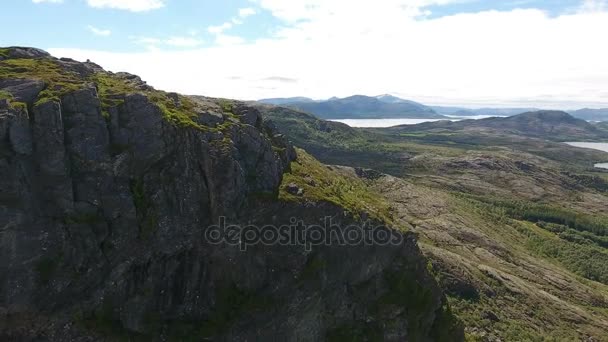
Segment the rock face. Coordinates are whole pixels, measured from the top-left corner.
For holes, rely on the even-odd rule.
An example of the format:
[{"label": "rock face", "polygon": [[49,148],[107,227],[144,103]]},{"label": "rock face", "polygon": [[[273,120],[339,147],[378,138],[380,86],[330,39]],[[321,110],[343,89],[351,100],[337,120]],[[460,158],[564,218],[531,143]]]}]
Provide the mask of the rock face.
[{"label": "rock face", "polygon": [[[49,86],[49,80],[0,75],[0,90],[12,95],[12,100],[0,101],[0,315],[0,340],[98,340],[137,337],[155,340],[319,340],[335,338],[383,338],[387,340],[462,340],[462,330],[448,311],[442,293],[426,269],[426,264],[410,234],[397,246],[318,247],[257,245],[243,251],[239,246],[212,243],[204,238],[208,229],[223,217],[232,224],[289,224],[291,216],[316,225],[327,215],[341,226],[357,222],[339,207],[321,203],[306,205],[279,202],[277,196],[284,173],[296,156],[293,148],[271,123],[262,119],[257,110],[243,104],[210,99],[184,99],[175,94],[166,95],[179,107],[184,100],[196,102],[192,110],[195,127],[183,127],[167,119],[166,104],[155,101],[147,86],[140,84],[141,92],[112,92],[111,107],[100,83],[86,82],[55,97],[40,99]],[[53,59],[38,49],[15,48],[4,54],[5,62],[15,58],[48,60],[83,77],[101,72],[95,64]],[[139,78],[126,74],[110,75],[141,84]]]}]

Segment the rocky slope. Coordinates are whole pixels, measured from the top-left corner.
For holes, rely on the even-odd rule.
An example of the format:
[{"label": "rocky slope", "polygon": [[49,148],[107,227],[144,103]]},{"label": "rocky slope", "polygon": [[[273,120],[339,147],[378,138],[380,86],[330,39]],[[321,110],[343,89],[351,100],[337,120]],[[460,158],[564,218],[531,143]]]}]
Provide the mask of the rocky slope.
[{"label": "rocky slope", "polygon": [[[230,224],[285,225],[294,217],[308,224],[318,224],[327,216],[340,227],[359,223],[366,217],[377,223],[391,223],[390,212],[376,199],[380,197],[355,179],[328,168],[294,148],[256,108],[228,100],[187,97],[155,90],[133,75],[107,73],[95,64],[55,59],[42,51],[29,48],[0,48],[0,296],[0,340],[26,340],[242,340],[462,340],[462,328],[452,314],[407,226],[400,226],[404,239],[392,247],[358,244],[348,247],[256,244],[242,251],[242,245],[215,243],[204,237],[221,216]],[[293,187],[306,191],[293,193]]]}]

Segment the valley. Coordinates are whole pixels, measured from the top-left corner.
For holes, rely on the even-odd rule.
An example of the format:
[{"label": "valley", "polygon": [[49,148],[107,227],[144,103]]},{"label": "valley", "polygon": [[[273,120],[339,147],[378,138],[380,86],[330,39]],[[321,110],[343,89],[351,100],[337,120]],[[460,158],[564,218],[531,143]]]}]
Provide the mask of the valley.
[{"label": "valley", "polygon": [[[608,160],[608,152],[571,146],[557,140],[571,138],[605,141],[605,134],[586,122],[559,113],[541,114],[535,112],[511,119],[492,119],[452,123],[442,122],[388,128],[360,129],[318,120],[304,113],[277,108],[267,108],[265,112],[295,142],[324,162],[354,167],[352,174],[366,175],[356,167],[375,169],[382,173],[371,177],[362,176],[368,185],[380,193],[393,206],[396,219],[410,225],[419,237],[418,242],[431,264],[437,278],[448,295],[453,310],[465,323],[468,339],[472,341],[533,341],[606,340],[608,328],[608,251],[606,241],[608,221],[608,173],[593,167],[595,162]],[[527,124],[544,116],[542,125]]]}]

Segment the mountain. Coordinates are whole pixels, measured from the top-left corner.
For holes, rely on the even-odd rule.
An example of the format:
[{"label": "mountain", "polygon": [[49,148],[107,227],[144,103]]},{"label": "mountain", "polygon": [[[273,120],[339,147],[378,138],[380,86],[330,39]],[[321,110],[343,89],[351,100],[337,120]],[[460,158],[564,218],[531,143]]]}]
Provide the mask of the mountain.
[{"label": "mountain", "polygon": [[[491,128],[472,125],[480,121],[468,120],[453,127],[445,122],[389,128],[361,129],[319,119],[309,114],[282,107],[257,105],[262,115],[272,120],[289,139],[326,163],[342,165],[343,172],[360,178],[392,206],[396,221],[407,222],[419,236],[418,243],[429,262],[429,267],[448,296],[451,310],[464,322],[467,341],[604,341],[608,330],[608,214],[608,173],[592,166],[598,162],[608,162],[608,153],[578,148],[559,142],[550,134],[552,125],[578,127],[573,131],[569,128],[563,132],[580,132],[583,137],[591,138],[587,124],[564,113],[531,113],[515,118],[485,120]],[[537,129],[533,127],[539,120],[546,122]],[[503,130],[502,123],[511,127]]]},{"label": "mountain", "polygon": [[429,106],[439,114],[447,115],[468,116],[486,115],[491,116],[510,116],[519,114],[527,112],[537,111],[540,109],[534,108],[468,108],[460,107],[438,106]]},{"label": "mountain", "polygon": [[427,130],[457,130],[470,131],[483,129],[505,134],[514,134],[524,136],[537,137],[549,140],[566,141],[570,141],[608,138],[605,131],[584,120],[576,118],[565,112],[559,111],[536,111],[505,117],[497,117],[475,120],[466,120],[453,122],[449,121],[429,122],[413,126],[399,126],[394,128],[397,130],[418,130],[422,129]]},{"label": "mountain", "polygon": [[376,97],[372,97],[360,95],[355,95],[348,97],[339,99],[335,98],[323,101],[309,102],[311,101],[281,101],[281,105],[291,108],[311,113],[319,117],[329,119],[345,119],[396,118],[441,118],[444,116],[439,115],[429,108],[421,104],[411,101],[404,100],[388,95]]},{"label": "mountain", "polygon": [[[463,327],[453,314],[408,225],[396,225],[387,202],[358,177],[322,163],[292,144],[258,109],[238,101],[181,95],[155,90],[134,74],[106,72],[94,63],[54,58],[43,51],[30,48],[1,48],[0,53],[0,293],[0,341],[91,341],[140,340],[144,341],[191,340],[362,340],[381,339],[433,341],[463,341]],[[339,236],[358,227],[378,227],[392,243],[377,244],[355,239],[323,243],[307,232],[322,224]],[[299,235],[290,235],[281,227],[292,227]]]},{"label": "mountain", "polygon": [[258,102],[263,103],[277,105],[283,105],[296,102],[315,102],[314,100],[306,97],[292,97],[288,98],[274,98],[262,99],[258,100]]},{"label": "mountain", "polygon": [[[475,108],[475,109],[459,107],[439,106],[429,106],[438,113],[444,115],[469,116],[483,115],[500,116],[510,116],[530,112],[538,111],[541,109],[533,108]],[[608,108],[600,109],[591,109],[586,108],[582,109],[566,111],[571,115],[577,118],[589,121],[608,121]]]},{"label": "mountain", "polygon": [[586,108],[568,112],[575,117],[590,121],[608,121],[608,108],[598,109],[593,109]]}]

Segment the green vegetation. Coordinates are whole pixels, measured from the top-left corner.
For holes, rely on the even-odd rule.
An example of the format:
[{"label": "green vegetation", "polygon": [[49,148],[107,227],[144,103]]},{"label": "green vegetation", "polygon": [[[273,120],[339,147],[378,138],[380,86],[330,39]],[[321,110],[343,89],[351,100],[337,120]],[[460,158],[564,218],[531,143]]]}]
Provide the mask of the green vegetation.
[{"label": "green vegetation", "polygon": [[133,198],[133,202],[136,209],[139,225],[139,234],[141,239],[149,239],[157,231],[158,221],[157,215],[154,209],[152,200],[147,195],[145,191],[143,179],[131,180],[131,191]]},{"label": "green vegetation", "polygon": [[0,48],[0,57],[4,57],[5,58],[9,57],[9,49],[7,48]]},{"label": "green vegetation", "polygon": [[[521,201],[508,201],[479,196],[467,195],[457,192],[456,197],[467,202],[472,206],[472,210],[499,224],[508,224],[514,226],[518,231],[526,236],[526,247],[538,255],[556,260],[569,270],[585,278],[603,283],[608,285],[608,251],[605,247],[607,242],[608,227],[606,219],[551,206]],[[535,227],[545,229],[545,234],[539,234]]]},{"label": "green vegetation", "polygon": [[27,108],[27,104],[23,102],[15,101],[13,95],[10,93],[6,91],[0,90],[0,100],[8,100],[9,104],[9,106],[15,109],[20,110],[24,110]]},{"label": "green vegetation", "polygon": [[[57,60],[50,58],[39,58],[37,59],[9,59],[0,61],[0,78],[20,78],[37,79],[43,81],[46,87],[39,95],[35,105],[50,101],[59,101],[64,96],[71,92],[81,89],[87,84],[92,83],[96,85],[102,105],[102,113],[105,117],[109,117],[109,109],[123,104],[125,95],[132,93],[140,93],[146,96],[159,107],[167,121],[182,127],[192,127],[198,129],[207,129],[194,121],[197,116],[195,103],[187,97],[179,95],[173,98],[165,92],[148,89],[141,89],[131,81],[119,75],[103,72],[97,72],[87,77],[82,76],[72,71],[64,69]],[[11,95],[4,92],[0,98],[7,98]],[[15,102],[16,107],[23,105]]]},{"label": "green vegetation", "polygon": [[[362,214],[367,214],[371,217],[390,224],[393,220],[391,208],[387,201],[367,187],[363,181],[355,177],[349,176],[322,164],[302,150],[297,149],[298,159],[291,163],[290,171],[284,175],[278,199],[286,201],[325,201],[343,207],[356,217],[361,217]],[[304,190],[303,196],[295,195],[287,192],[286,187],[292,182]]]},{"label": "green vegetation", "polygon": [[49,101],[58,101],[60,97],[81,88],[84,82],[80,79],[78,75],[67,70],[63,70],[57,62],[49,58],[42,58],[40,59],[9,59],[0,61],[0,77],[7,78],[28,78],[41,80],[46,83],[46,88],[40,93],[36,104],[40,104]]},{"label": "green vegetation", "polygon": [[160,108],[166,120],[178,126],[185,127],[190,127],[201,130],[207,129],[205,127],[195,122],[197,115],[195,111],[195,106],[194,102],[186,97],[179,95],[177,100],[170,98],[167,93],[156,91],[151,91],[147,93],[148,98]]}]

